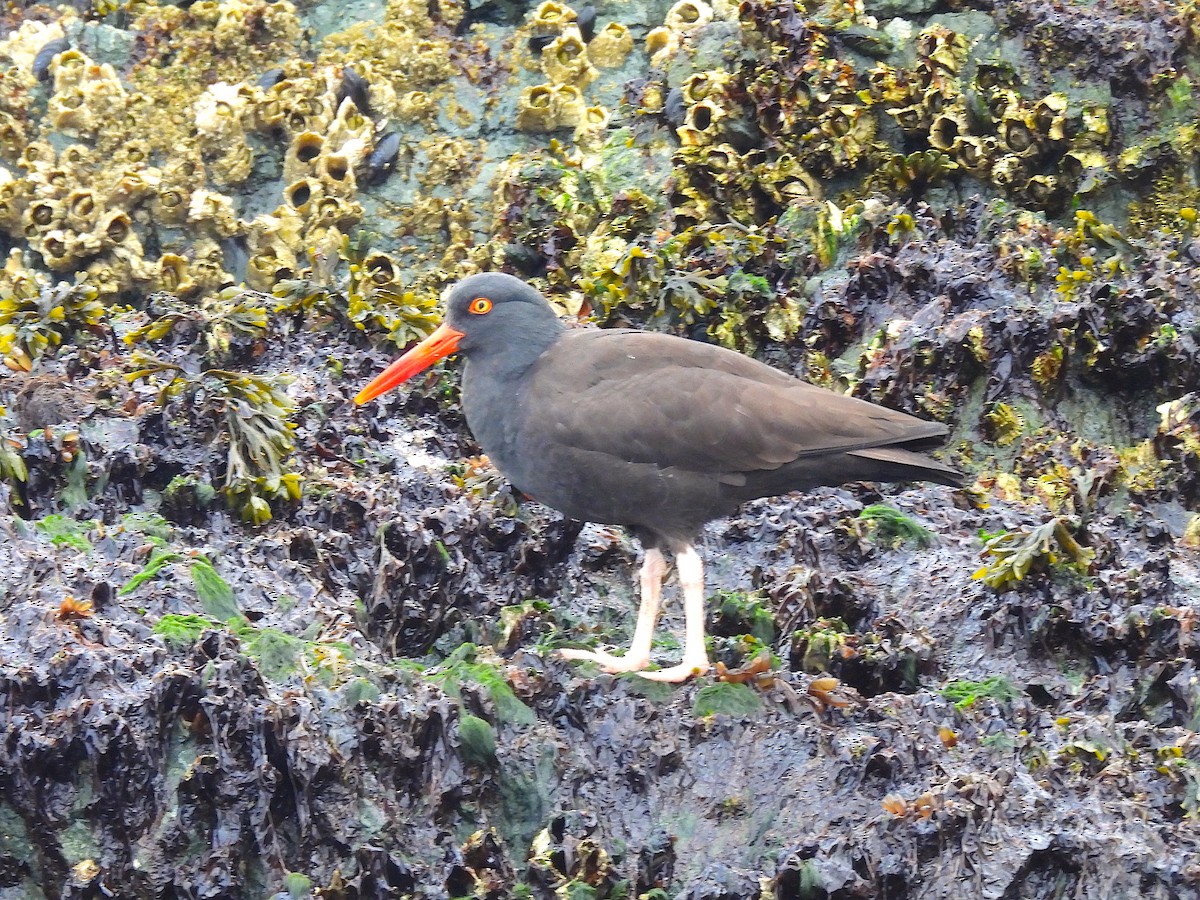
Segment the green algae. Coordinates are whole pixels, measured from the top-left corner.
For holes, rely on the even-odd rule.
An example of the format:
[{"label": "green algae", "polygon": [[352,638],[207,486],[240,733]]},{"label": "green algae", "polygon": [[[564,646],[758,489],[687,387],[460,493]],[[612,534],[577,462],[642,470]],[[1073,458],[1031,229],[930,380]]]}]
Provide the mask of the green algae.
[{"label": "green algae", "polygon": [[943,687],[941,692],[944,697],[954,703],[956,709],[962,711],[972,708],[979,700],[985,698],[1004,703],[1013,700],[1021,694],[1005,676],[992,676],[978,681],[953,681]]},{"label": "green algae", "polygon": [[752,716],[760,712],[763,708],[762,701],[751,687],[746,684],[723,682],[704,686],[698,691],[693,701],[692,713],[698,717],[725,715],[737,718]]}]

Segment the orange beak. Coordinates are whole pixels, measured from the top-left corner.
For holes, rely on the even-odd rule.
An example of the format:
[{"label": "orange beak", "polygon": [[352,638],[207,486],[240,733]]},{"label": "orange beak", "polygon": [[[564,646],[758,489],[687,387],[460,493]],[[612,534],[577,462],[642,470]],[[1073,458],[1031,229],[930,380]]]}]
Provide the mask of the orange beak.
[{"label": "orange beak", "polygon": [[443,323],[428,337],[397,359],[355,396],[354,402],[360,405],[372,400],[402,383],[414,375],[426,369],[437,361],[455,353],[464,334]]}]

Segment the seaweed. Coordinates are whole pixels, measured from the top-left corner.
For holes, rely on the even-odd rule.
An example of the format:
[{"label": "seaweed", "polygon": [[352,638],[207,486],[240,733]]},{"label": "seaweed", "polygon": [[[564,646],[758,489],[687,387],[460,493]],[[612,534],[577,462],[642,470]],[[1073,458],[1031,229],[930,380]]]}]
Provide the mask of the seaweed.
[{"label": "seaweed", "polygon": [[692,709],[693,715],[700,717],[720,715],[742,718],[753,715],[762,710],[762,702],[752,688],[745,684],[728,682],[720,682],[703,687],[696,693]]},{"label": "seaweed", "polygon": [[125,595],[134,591],[145,582],[156,577],[162,568],[169,563],[182,559],[181,554],[154,545],[151,550],[149,559],[143,569],[133,575],[118,591],[118,595]]},{"label": "seaweed", "polygon": [[956,709],[963,711],[974,707],[981,698],[993,699],[1004,704],[1019,697],[1020,693],[1005,676],[991,676],[979,681],[955,681],[947,683],[942,689],[942,696],[954,703]]},{"label": "seaweed", "polygon": [[202,607],[206,613],[219,621],[226,622],[242,617],[235,595],[230,586],[216,571],[212,564],[202,557],[196,556],[190,564],[190,575],[198,598]]},{"label": "seaweed", "polygon": [[484,689],[494,706],[497,720],[502,723],[518,725],[531,725],[535,719],[533,711],[518,698],[500,670],[493,664],[476,661],[477,648],[471,644],[464,644],[456,650],[441,664],[425,672],[423,678],[438,685],[451,697],[462,702],[462,685],[474,684]]},{"label": "seaweed", "polygon": [[101,527],[97,520],[82,521],[62,514],[51,514],[37,521],[36,528],[55,546],[67,546],[84,553],[91,551],[93,545],[88,536]]},{"label": "seaweed", "polygon": [[273,299],[269,296],[230,287],[214,297],[204,298],[199,305],[187,302],[171,294],[157,294],[150,297],[149,306],[158,314],[150,322],[127,332],[122,339],[131,347],[143,342],[161,342],[175,332],[184,332],[186,336],[201,339],[205,360],[214,367],[228,364],[236,359],[245,358],[254,343],[266,337],[269,328],[268,307]]},{"label": "seaweed", "polygon": [[164,638],[168,643],[179,646],[189,646],[195,643],[204,631],[220,627],[219,623],[210,617],[194,614],[181,614],[172,613],[162,616],[152,629],[154,633]]},{"label": "seaweed", "polygon": [[495,766],[496,761],[496,744],[495,733],[492,727],[485,719],[469,714],[461,714],[458,721],[459,750],[464,760],[470,764],[483,767]]},{"label": "seaweed", "polygon": [[26,358],[36,360],[59,347],[77,333],[100,325],[106,318],[107,310],[99,300],[97,290],[86,283],[70,284],[62,282],[51,286],[32,276],[9,274],[14,257],[10,257],[10,263],[6,270],[7,277],[0,277],[0,355],[10,360],[15,353],[23,354]]},{"label": "seaweed", "polygon": [[261,525],[273,517],[267,498],[299,499],[301,493],[301,475],[287,470],[286,460],[295,448],[294,426],[289,420],[294,406],[281,389],[287,380],[283,376],[267,377],[221,369],[206,369],[190,373],[180,365],[137,349],[132,355],[131,364],[137,368],[125,376],[130,383],[142,379],[162,379],[159,395],[160,404],[180,398],[201,423],[220,422],[228,445],[222,490],[228,503],[248,522]]},{"label": "seaweed", "polygon": [[984,535],[984,554],[993,559],[974,573],[974,578],[997,590],[1004,590],[1023,580],[1033,571],[1045,570],[1056,565],[1068,570],[1086,574],[1091,568],[1096,553],[1093,549],[1083,545],[1072,535],[1069,521],[1061,517],[1056,517],[1035,528],[1018,532],[1003,532],[992,535]]},{"label": "seaweed", "polygon": [[889,506],[881,504],[873,504],[863,508],[857,517],[858,521],[867,524],[877,537],[894,547],[906,543],[910,543],[919,548],[927,548],[933,544],[935,537],[933,533],[910,517]]}]

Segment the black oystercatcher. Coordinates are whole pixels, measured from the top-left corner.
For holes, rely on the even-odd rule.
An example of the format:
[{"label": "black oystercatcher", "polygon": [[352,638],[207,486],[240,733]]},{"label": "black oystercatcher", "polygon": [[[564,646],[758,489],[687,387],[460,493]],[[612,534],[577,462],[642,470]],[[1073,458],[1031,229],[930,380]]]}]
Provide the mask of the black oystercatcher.
[{"label": "black oystercatcher", "polygon": [[[938,444],[947,427],[810,385],[731,350],[661,334],[628,330],[566,329],[540,292],[508,274],[489,273],[468,277],[447,291],[445,322],[430,336],[393,363],[354,399],[362,405],[446,356],[459,352],[467,359],[461,390],[466,418],[483,451],[518,490],[574,519],[627,526],[642,541],[641,604],[630,649],[621,658],[602,651],[563,650],[568,659],[593,660],[610,672],[632,671],[660,681],[681,681],[710,668],[704,639],[703,572],[693,541],[705,521],[731,514],[746,500],[847,482],[925,480],[957,486],[960,473],[915,451]],[[682,663],[662,670],[647,671],[666,563],[663,549],[674,553],[685,604],[686,637]]]}]

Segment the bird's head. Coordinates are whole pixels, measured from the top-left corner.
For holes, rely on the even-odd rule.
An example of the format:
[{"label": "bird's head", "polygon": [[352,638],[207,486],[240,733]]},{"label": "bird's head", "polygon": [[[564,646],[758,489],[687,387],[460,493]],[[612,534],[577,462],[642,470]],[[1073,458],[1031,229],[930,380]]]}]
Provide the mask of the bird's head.
[{"label": "bird's head", "polygon": [[428,337],[391,364],[354,398],[356,404],[363,404],[392,389],[439,360],[455,353],[471,354],[488,348],[499,351],[531,344],[526,338],[534,334],[549,332],[556,335],[562,327],[549,304],[539,292],[519,279],[503,273],[483,273],[468,277],[449,288],[443,294],[445,313],[443,323]]}]

